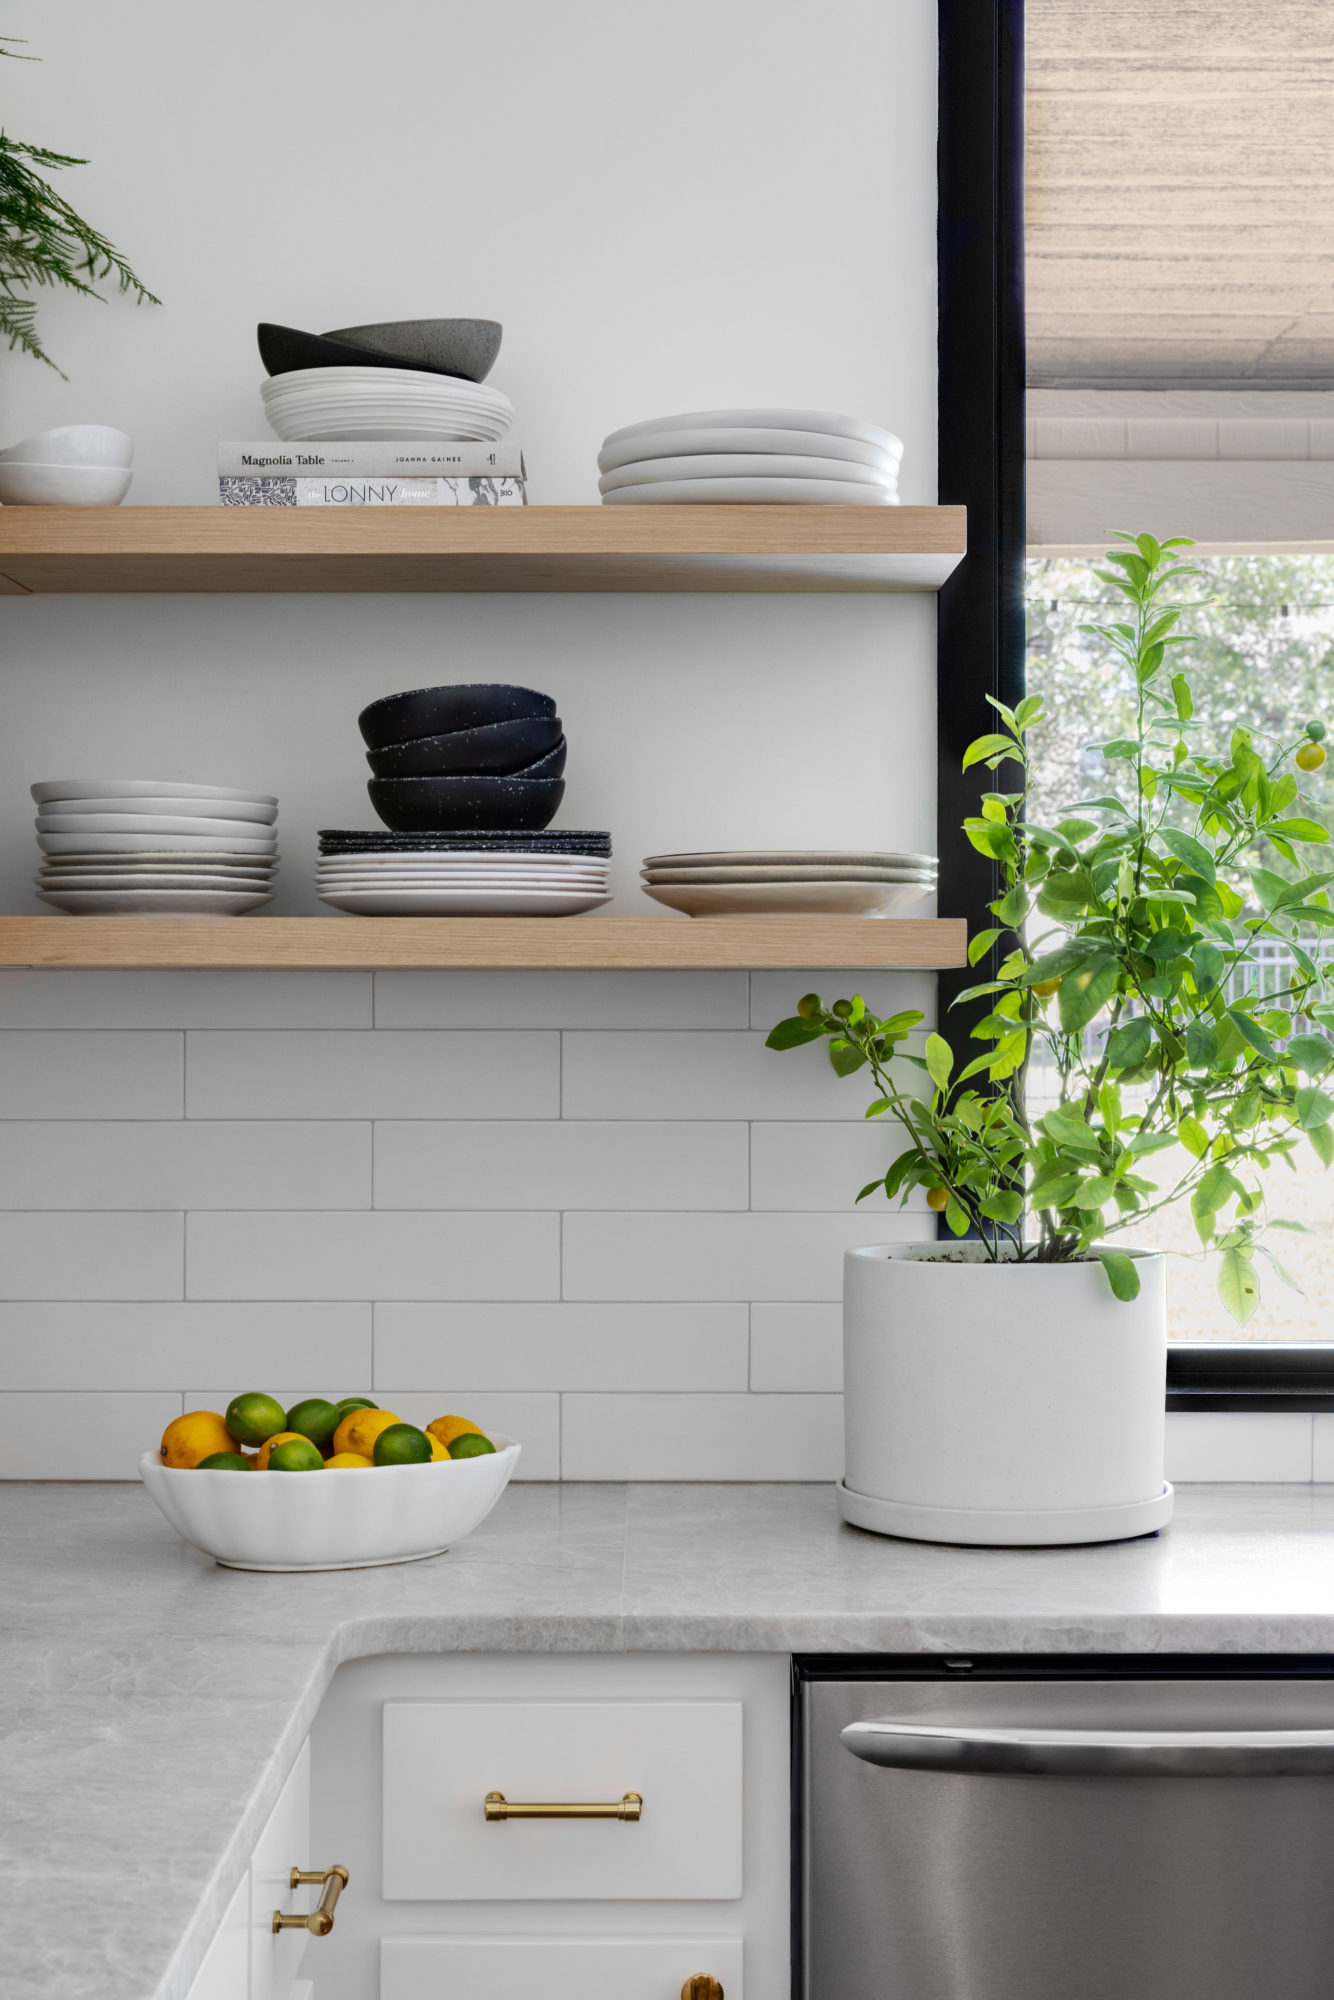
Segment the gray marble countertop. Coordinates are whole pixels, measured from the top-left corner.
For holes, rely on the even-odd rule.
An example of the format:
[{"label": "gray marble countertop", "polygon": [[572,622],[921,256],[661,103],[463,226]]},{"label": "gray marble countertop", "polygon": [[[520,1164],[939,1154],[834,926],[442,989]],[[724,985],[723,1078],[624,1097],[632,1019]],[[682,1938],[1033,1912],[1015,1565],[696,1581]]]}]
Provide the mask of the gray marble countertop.
[{"label": "gray marble countertop", "polygon": [[959,1550],[882,1539],[839,1523],[832,1488],[803,1486],[564,1486],[512,1485],[489,1521],[454,1553],[419,1564],[351,1572],[277,1576],[226,1571],[179,1541],[138,1486],[0,1485],[0,1846],[4,1891],[0,1949],[5,2000],[182,2000],[338,1664],[383,1652],[538,1651],[1334,1653],[1334,1487],[1193,1487],[1180,1492],[1171,1529],[1137,1542],[1044,1551]]}]

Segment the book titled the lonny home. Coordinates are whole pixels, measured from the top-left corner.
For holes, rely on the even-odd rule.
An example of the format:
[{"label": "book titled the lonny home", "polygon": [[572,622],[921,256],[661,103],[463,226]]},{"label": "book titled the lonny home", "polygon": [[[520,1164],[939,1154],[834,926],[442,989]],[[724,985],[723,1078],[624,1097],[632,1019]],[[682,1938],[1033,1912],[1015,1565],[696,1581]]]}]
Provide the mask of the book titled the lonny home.
[{"label": "book titled the lonny home", "polygon": [[522,506],[526,504],[525,481],[517,477],[404,478],[385,476],[300,477],[267,475],[251,477],[219,477],[219,501],[224,506],[343,507]]},{"label": "book titled the lonny home", "polygon": [[524,463],[520,445],[508,439],[499,443],[387,440],[225,443],[219,446],[219,503],[236,506],[509,506],[526,504]]}]

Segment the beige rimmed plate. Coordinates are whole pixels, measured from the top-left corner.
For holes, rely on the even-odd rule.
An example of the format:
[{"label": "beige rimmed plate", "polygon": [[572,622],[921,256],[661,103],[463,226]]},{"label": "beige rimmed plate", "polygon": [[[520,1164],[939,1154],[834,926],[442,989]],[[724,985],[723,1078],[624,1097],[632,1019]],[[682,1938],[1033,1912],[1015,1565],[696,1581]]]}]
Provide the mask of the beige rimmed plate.
[{"label": "beige rimmed plate", "polygon": [[707,884],[821,881],[912,882],[934,887],[938,879],[936,871],[923,869],[793,865],[789,866],[742,866],[730,868],[645,869],[640,872],[645,880],[654,883]]},{"label": "beige rimmed plate", "polygon": [[931,887],[917,882],[842,882],[826,880],[819,882],[700,884],[643,884],[643,894],[690,917],[801,915],[845,915],[872,918],[884,917],[931,894]]}]

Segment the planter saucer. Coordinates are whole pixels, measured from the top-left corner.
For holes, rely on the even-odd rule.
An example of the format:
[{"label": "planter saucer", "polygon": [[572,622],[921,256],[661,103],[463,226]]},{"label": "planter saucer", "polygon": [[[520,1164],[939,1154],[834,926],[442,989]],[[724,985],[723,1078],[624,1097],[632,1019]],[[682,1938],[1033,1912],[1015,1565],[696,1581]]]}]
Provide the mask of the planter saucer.
[{"label": "planter saucer", "polygon": [[858,1493],[839,1480],[837,1489],[839,1515],[849,1524],[878,1533],[908,1539],[965,1546],[1027,1546],[1085,1544],[1130,1539],[1158,1531],[1171,1519],[1175,1492],[1170,1482],[1151,1500],[1098,1508],[1063,1510],[1004,1510],[937,1508],[898,1503]]}]

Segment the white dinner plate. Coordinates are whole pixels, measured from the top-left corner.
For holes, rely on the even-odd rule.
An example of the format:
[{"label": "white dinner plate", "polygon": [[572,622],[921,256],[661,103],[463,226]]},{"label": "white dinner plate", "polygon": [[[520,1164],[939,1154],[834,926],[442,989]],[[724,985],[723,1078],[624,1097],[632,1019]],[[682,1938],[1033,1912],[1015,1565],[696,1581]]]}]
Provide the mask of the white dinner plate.
[{"label": "white dinner plate", "polygon": [[829,866],[821,867],[758,867],[642,870],[642,879],[654,883],[717,883],[831,881],[912,882],[934,887],[938,879],[936,871]]},{"label": "white dinner plate", "polygon": [[258,879],[268,879],[277,873],[277,859],[263,855],[243,856],[206,850],[188,852],[156,849],[136,853],[72,852],[45,855],[42,860],[42,872],[53,875],[88,869],[118,875],[133,875],[148,871],[235,873]]},{"label": "white dinner plate", "polygon": [[381,412],[353,417],[347,411],[336,409],[325,416],[297,409],[287,414],[268,411],[268,423],[280,441],[340,442],[346,440],[350,428],[355,428],[357,440],[372,442],[428,441],[441,443],[460,442],[496,443],[503,439],[509,427],[507,422],[411,413],[398,414]]},{"label": "white dinner plate", "polygon": [[93,778],[45,781],[30,786],[31,795],[37,804],[97,797],[117,800],[142,797],[234,802],[276,808],[279,802],[276,796],[225,788],[157,780],[122,780]]},{"label": "white dinner plate", "polygon": [[405,864],[413,866],[464,865],[505,866],[522,865],[560,871],[570,867],[607,867],[611,864],[606,856],[550,850],[495,849],[481,850],[442,848],[392,850],[376,849],[320,855],[319,860],[321,866],[353,862],[385,867]]},{"label": "white dinner plate", "polygon": [[261,393],[266,399],[290,389],[322,385],[367,389],[391,388],[397,391],[452,395],[459,402],[510,404],[508,397],[493,384],[472,382],[460,377],[439,376],[410,368],[397,369],[378,366],[341,365],[288,371],[276,376],[266,376],[261,382]]},{"label": "white dinner plate", "polygon": [[755,428],[806,431],[846,438],[877,446],[881,450],[902,457],[903,441],[886,430],[842,414],[788,409],[740,409],[681,413],[640,422],[614,430],[604,440],[604,449],[638,436],[668,431]]},{"label": "white dinner plate", "polygon": [[856,465],[848,461],[811,456],[731,453],[666,456],[632,461],[601,475],[598,489],[605,494],[627,486],[701,478],[795,478],[874,485],[891,494],[897,491],[897,470]]},{"label": "white dinner plate", "polygon": [[606,443],[597,458],[599,470],[605,472],[635,461],[650,460],[666,456],[727,453],[776,454],[820,457],[873,467],[896,474],[902,457],[902,446],[890,450],[858,440],[809,431],[753,428],[729,429],[698,429],[640,433],[614,444]]},{"label": "white dinner plate", "polygon": [[276,831],[263,831],[253,823],[199,816],[120,812],[103,813],[65,812],[47,809],[36,815],[35,825],[40,833],[144,833],[167,837],[184,834],[213,836],[219,842],[238,836],[246,841],[276,842]]},{"label": "white dinner plate", "polygon": [[696,478],[628,486],[602,495],[602,505],[724,504],[898,505],[898,494],[879,487],[848,481],[825,481],[797,478]]},{"label": "white dinner plate", "polygon": [[321,861],[317,864],[320,875],[334,875],[352,871],[368,874],[390,873],[410,875],[429,873],[435,875],[447,874],[484,880],[515,874],[541,878],[557,884],[572,876],[582,878],[605,878],[608,872],[607,864],[592,863],[561,868],[548,868],[530,865],[522,858],[492,866],[467,862],[455,864],[446,857],[406,857],[395,865],[390,857],[382,867],[367,859],[351,856],[332,861]]},{"label": "white dinner plate", "polygon": [[643,884],[643,892],[653,900],[693,917],[799,915],[846,915],[876,918],[919,900],[931,892],[927,885],[912,883],[848,883],[824,881],[795,883],[669,884]]},{"label": "white dinner plate", "polygon": [[222,891],[199,889],[154,889],[137,888],[120,891],[37,890],[37,895],[43,901],[67,913],[87,915],[124,915],[128,914],[237,916],[260,907],[272,900],[271,894],[263,891]]},{"label": "white dinner plate", "polygon": [[498,888],[386,888],[380,885],[366,890],[339,889],[321,893],[321,901],[355,915],[462,916],[560,916],[581,914],[611,901],[610,895],[591,891],[542,889],[508,891]]},{"label": "white dinner plate", "polygon": [[546,893],[565,893],[599,896],[609,892],[606,881],[577,881],[555,885],[543,878],[522,878],[489,884],[444,878],[406,878],[351,875],[334,881],[317,880],[317,894],[336,895],[350,891],[377,891],[381,889],[412,891],[482,891],[490,889],[508,894],[531,890]]},{"label": "white dinner plate", "polygon": [[[43,801],[40,818],[45,819],[55,812],[65,818],[92,816],[114,816],[119,820],[126,816],[176,819],[190,814],[191,801],[180,797],[136,797],[131,801],[122,801],[112,797],[90,797],[81,799]],[[206,825],[212,827],[221,822],[233,824],[238,832],[247,826],[272,825],[278,816],[276,806],[226,801],[210,801]]]},{"label": "white dinner plate", "polygon": [[273,887],[272,878],[217,874],[211,871],[187,872],[145,871],[128,875],[91,872],[53,871],[34,878],[37,889],[63,893],[68,890],[92,890],[128,893],[142,889],[209,890],[265,893]]},{"label": "white dinner plate", "polygon": [[923,868],[935,870],[938,864],[935,856],[920,853],[861,850],[727,850],[657,854],[644,858],[643,869],[678,868],[702,866],[771,865],[831,865],[887,868]]},{"label": "white dinner plate", "polygon": [[[40,832],[36,839],[43,852],[51,854],[85,853],[90,854],[148,852],[219,853],[219,842],[216,834],[202,835],[156,833],[102,833],[80,832]],[[251,840],[238,838],[226,841],[226,858],[276,855],[276,841],[272,838]]]}]

